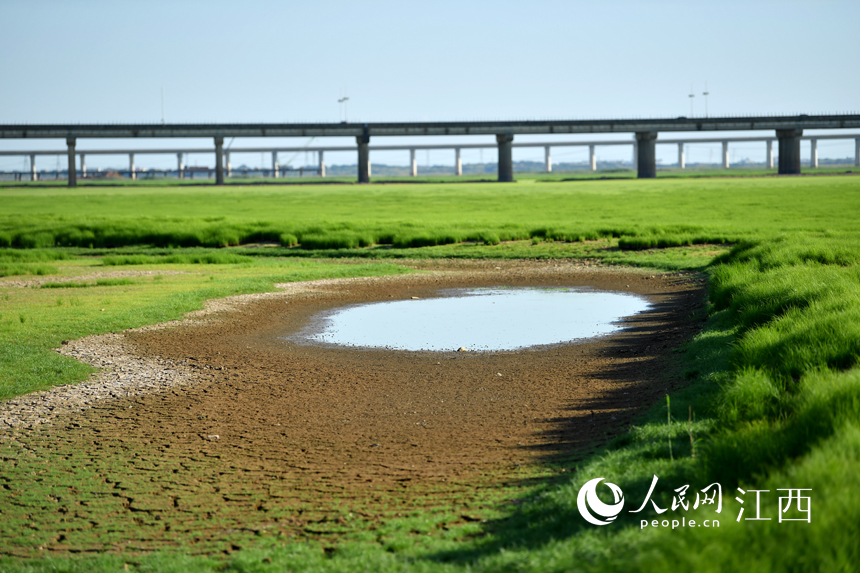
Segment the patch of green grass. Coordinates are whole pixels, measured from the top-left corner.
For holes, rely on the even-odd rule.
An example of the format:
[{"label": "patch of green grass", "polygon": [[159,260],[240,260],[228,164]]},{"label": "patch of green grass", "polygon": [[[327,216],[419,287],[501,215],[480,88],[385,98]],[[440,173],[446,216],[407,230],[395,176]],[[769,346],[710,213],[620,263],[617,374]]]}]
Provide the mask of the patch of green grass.
[{"label": "patch of green grass", "polygon": [[[724,245],[695,245],[684,247],[653,249],[645,251],[621,251],[617,245],[617,240],[604,239],[572,243],[551,241],[509,241],[490,245],[482,241],[460,242],[430,246],[406,248],[375,247],[366,249],[333,249],[313,251],[270,248],[253,250],[241,249],[250,256],[262,258],[282,257],[379,259],[444,259],[448,258],[469,259],[592,259],[615,265],[626,265],[671,270],[690,270],[701,269],[708,265],[715,256],[728,252],[731,247]],[[494,242],[494,237],[489,237],[489,243]]]},{"label": "patch of green grass", "polygon": [[71,288],[84,288],[96,286],[118,286],[135,284],[135,281],[128,278],[117,278],[115,279],[99,279],[93,283],[72,281],[43,283],[39,288],[50,288],[54,289]]},{"label": "patch of green grass", "polygon": [[58,267],[52,265],[36,264],[0,264],[0,277],[10,276],[33,275],[40,276],[57,274],[59,271]]},{"label": "patch of green grass", "polygon": [[704,235],[698,236],[678,234],[661,234],[657,235],[646,235],[635,237],[621,237],[618,243],[620,250],[644,250],[648,249],[698,245],[703,244],[723,244],[732,242],[731,238],[725,236],[713,235]]},{"label": "patch of green grass", "polygon": [[[75,257],[69,253],[54,249],[22,249],[0,248],[0,277],[20,275],[35,275],[39,276],[59,273],[57,266],[43,263],[73,259]],[[7,235],[6,237],[0,236],[0,245],[6,245],[11,244],[11,238]]]},{"label": "patch of green grass", "polygon": [[74,258],[74,256],[66,252],[54,249],[30,249],[24,250],[18,249],[2,248],[0,251],[0,264],[15,263],[49,262],[54,261],[69,260]]},{"label": "patch of green grass", "polygon": [[[305,249],[351,249],[370,246],[377,242],[375,238],[369,234],[364,234],[351,231],[335,231],[331,232],[310,232],[301,234],[300,245]],[[288,238],[291,240],[292,236]]]},{"label": "patch of green grass", "polygon": [[[264,260],[253,264],[220,265],[217,278],[197,266],[178,264],[175,268],[186,272],[153,279],[101,279],[91,282],[86,281],[58,282],[42,289],[18,288],[0,300],[0,399],[84,380],[92,370],[81,363],[52,352],[64,340],[100,333],[113,332],[179,318],[189,311],[201,308],[204,300],[237,294],[271,291],[275,283],[353,276],[371,276],[410,272],[400,266],[377,262],[349,265],[307,260],[275,261]],[[74,289],[74,293],[60,299],[62,304],[56,304],[57,288]],[[188,255],[190,259],[202,262],[207,259]],[[247,258],[231,255],[245,263]]]},{"label": "patch of green grass", "polygon": [[161,265],[165,264],[180,265],[216,264],[220,265],[235,264],[250,264],[254,261],[249,257],[234,253],[218,251],[199,251],[195,248],[178,253],[166,255],[162,254],[158,255],[133,254],[129,255],[112,255],[104,256],[100,260],[103,266],[148,265]]}]

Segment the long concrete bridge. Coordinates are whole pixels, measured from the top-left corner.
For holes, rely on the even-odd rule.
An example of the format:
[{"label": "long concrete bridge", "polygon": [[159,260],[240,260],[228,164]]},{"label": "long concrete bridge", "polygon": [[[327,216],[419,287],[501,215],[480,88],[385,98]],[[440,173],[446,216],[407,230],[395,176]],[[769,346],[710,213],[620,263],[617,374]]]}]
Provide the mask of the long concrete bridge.
[{"label": "long concrete bridge", "polygon": [[[748,140],[767,140],[772,158],[772,140],[778,141],[778,173],[783,174],[801,173],[800,144],[804,129],[845,129],[860,128],[860,114],[804,115],[792,116],[741,116],[737,117],[644,119],[453,122],[272,124],[162,124],[0,125],[0,139],[28,139],[65,138],[67,146],[69,187],[77,184],[76,153],[77,140],[84,138],[193,138],[212,137],[214,142],[216,185],[224,182],[224,137],[356,137],[356,148],[281,148],[294,151],[355,150],[358,157],[358,182],[370,182],[370,137],[417,136],[495,135],[498,152],[498,181],[513,181],[512,147],[515,135],[554,134],[635,134],[636,166],[639,179],[656,177],[656,160],[655,147],[657,143],[679,143],[679,164],[683,164],[683,144],[694,141],[723,141],[724,166],[727,159],[728,142],[725,138],[701,139],[658,140],[658,133],[665,132],[767,131],[775,131],[775,138],[742,138]],[[380,146],[373,149],[413,149],[487,147],[480,144],[446,145],[436,146]],[[599,141],[595,142],[571,142],[566,145],[628,145],[634,142]],[[130,150],[130,160],[137,153],[188,152],[184,150]],[[516,144],[516,146],[564,146],[564,142],[548,144]],[[855,139],[855,155],[860,159],[860,139]],[[278,149],[268,148],[276,162]],[[37,152],[29,152],[32,163]],[[414,150],[411,164],[415,172]],[[551,164],[547,147],[547,165]],[[103,153],[119,153],[105,149]],[[839,136],[819,136],[815,139]],[[594,155],[590,146],[592,162]]]},{"label": "long concrete bridge", "polygon": [[[326,173],[325,152],[353,152],[357,148],[350,146],[332,146],[276,147],[268,146],[224,149],[225,173],[226,178],[232,177],[231,155],[245,153],[271,153],[271,171],[276,179],[283,171],[279,162],[279,153],[293,153],[308,152],[317,154],[317,173],[324,178]],[[136,179],[135,155],[177,155],[176,174],[183,179],[186,172],[183,158],[189,154],[213,154],[213,148],[161,148],[156,149],[105,149],[77,150],[79,161],[78,173],[87,178],[86,155],[127,155],[129,163],[128,173],[132,179]],[[685,146],[693,144],[722,143],[721,162],[723,168],[730,168],[729,143],[765,143],[765,162],[768,169],[774,168],[773,142],[778,141],[773,137],[748,137],[699,138],[679,139],[656,139],[655,145],[668,144],[677,145],[678,155],[677,166],[682,169],[686,168]],[[590,170],[597,171],[596,147],[605,146],[632,146],[635,157],[637,141],[609,140],[565,141],[513,143],[512,148],[544,148],[544,169],[550,173],[553,167],[551,149],[555,147],[588,147],[589,154],[588,165]],[[370,146],[369,151],[410,151],[410,176],[418,176],[416,152],[424,150],[454,150],[454,174],[462,175],[461,149],[491,149],[497,146],[489,143],[471,144],[452,144],[395,145]],[[818,168],[818,140],[855,140],[855,165],[860,166],[860,133],[845,133],[833,135],[802,136],[801,140],[810,142],[810,167]],[[38,176],[35,164],[35,156],[55,156],[64,155],[68,152],[64,150],[30,150],[0,151],[0,156],[30,157],[30,178],[35,181]]]}]

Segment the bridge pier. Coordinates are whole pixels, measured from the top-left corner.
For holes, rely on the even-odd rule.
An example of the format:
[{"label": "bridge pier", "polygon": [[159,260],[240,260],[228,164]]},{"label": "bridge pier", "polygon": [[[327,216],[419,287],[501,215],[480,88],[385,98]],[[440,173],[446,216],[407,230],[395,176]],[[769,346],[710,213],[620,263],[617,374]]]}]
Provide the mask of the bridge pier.
[{"label": "bridge pier", "polygon": [[773,140],[767,140],[766,145],[766,163],[767,169],[773,169],[774,165],[773,144]]},{"label": "bridge pier", "polygon": [[81,170],[81,174],[82,178],[86,178],[86,171],[85,154],[81,153],[80,156]]},{"label": "bridge pier", "polygon": [[230,154],[229,150],[224,152],[225,162],[226,178],[232,178],[232,168]]},{"label": "bridge pier", "polygon": [[635,149],[637,161],[637,178],[656,178],[656,153],[655,151],[658,132],[636,132],[636,144]]},{"label": "bridge pier", "polygon": [[219,136],[214,137],[215,151],[215,161],[216,185],[224,185],[223,153],[223,137]]},{"label": "bridge pier", "polygon": [[358,183],[370,183],[370,168],[369,145],[370,138],[369,134],[365,132],[363,135],[356,137],[358,152],[358,164],[357,168],[358,174]]},{"label": "bridge pier", "polygon": [[455,176],[462,176],[462,169],[461,148],[455,148]]},{"label": "bridge pier", "polygon": [[818,158],[817,139],[810,139],[811,148],[811,152],[810,167],[813,168],[818,168]]},{"label": "bridge pier", "polygon": [[38,175],[36,170],[35,161],[35,154],[31,154],[30,157],[30,165],[31,177],[31,181],[35,181],[34,182],[38,180]]},{"label": "bridge pier", "polygon": [[497,134],[496,136],[498,147],[498,182],[511,182],[514,180],[513,176],[512,143],[514,138],[514,134]]},{"label": "bridge pier", "polygon": [[729,141],[722,141],[722,167],[727,170],[730,166],[729,153]]},{"label": "bridge pier", "polygon": [[596,171],[596,160],[595,145],[589,145],[589,165],[591,171]]},{"label": "bridge pier", "polygon": [[179,179],[184,179],[185,175],[184,165],[183,158],[183,153],[179,152],[181,153],[177,153],[177,171]]},{"label": "bridge pier", "polygon": [[685,169],[685,156],[684,143],[678,143],[678,167],[681,169]]},{"label": "bridge pier", "polygon": [[634,139],[632,153],[632,165],[634,169],[638,169],[638,143],[635,138],[635,133],[634,135]]},{"label": "bridge pier", "polygon": [[134,154],[130,152],[129,157],[129,167],[130,177],[132,180],[136,180],[135,164],[134,159]]},{"label": "bridge pier", "polygon": [[801,174],[801,168],[800,139],[803,133],[802,129],[788,129],[784,130],[776,130],[779,148],[778,171],[779,174]]},{"label": "bridge pier", "polygon": [[324,153],[321,149],[318,153],[318,164],[319,174],[322,178],[326,177],[326,174],[324,158]]},{"label": "bridge pier", "polygon": [[552,172],[552,160],[551,155],[550,146],[545,146],[544,150],[545,152],[545,172]]},{"label": "bridge pier", "polygon": [[855,138],[855,166],[860,166],[860,138]]},{"label": "bridge pier", "polygon": [[413,177],[417,177],[417,170],[416,149],[410,149],[410,175]]},{"label": "bridge pier", "polygon": [[274,178],[279,178],[280,173],[279,172],[278,154],[277,151],[272,151],[272,169]]},{"label": "bridge pier", "polygon": [[76,187],[77,183],[76,158],[75,147],[76,149],[76,138],[70,137],[66,139],[68,150],[68,187]]}]

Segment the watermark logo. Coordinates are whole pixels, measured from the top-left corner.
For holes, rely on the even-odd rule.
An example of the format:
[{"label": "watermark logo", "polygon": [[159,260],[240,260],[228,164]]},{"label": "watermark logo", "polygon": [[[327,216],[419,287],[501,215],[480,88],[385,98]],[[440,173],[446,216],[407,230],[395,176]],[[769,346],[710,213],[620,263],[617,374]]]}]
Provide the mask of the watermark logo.
[{"label": "watermark logo", "polygon": [[[720,521],[714,518],[723,513],[723,492],[720,483],[713,483],[700,490],[690,490],[690,485],[684,485],[667,492],[673,498],[670,505],[666,494],[655,496],[659,478],[654,474],[647,494],[638,509],[629,510],[628,513],[637,514],[651,508],[657,516],[662,516],[667,519],[640,519],[640,528],[675,527],[720,527]],[[578,492],[577,506],[580,513],[587,522],[599,526],[607,525],[616,520],[625,505],[623,491],[615,484],[606,481],[605,485],[613,492],[615,504],[602,503],[597,494],[598,485],[606,478],[600,477],[586,482]],[[778,492],[788,492],[778,496],[777,522],[811,522],[811,488],[778,488]],[[771,490],[744,490],[739,487],[737,491],[742,495],[749,493],[755,496],[752,500],[734,497],[740,506],[736,521],[772,521],[773,517],[763,517],[769,513],[763,509],[763,494],[771,494]],[[692,513],[706,506],[713,506],[709,509],[717,516]],[[658,504],[659,499],[667,500]],[[662,515],[671,511],[672,515]]]},{"label": "watermark logo", "polygon": [[[614,496],[615,504],[607,504],[601,501],[597,495],[597,485],[605,479],[601,477],[590,480],[580,489],[577,500],[577,506],[580,513],[585,520],[594,525],[606,525],[614,521],[623,508],[624,504],[624,499],[622,491],[617,485],[607,482],[605,485],[610,488]],[[603,520],[596,518],[594,513],[603,518]]]}]

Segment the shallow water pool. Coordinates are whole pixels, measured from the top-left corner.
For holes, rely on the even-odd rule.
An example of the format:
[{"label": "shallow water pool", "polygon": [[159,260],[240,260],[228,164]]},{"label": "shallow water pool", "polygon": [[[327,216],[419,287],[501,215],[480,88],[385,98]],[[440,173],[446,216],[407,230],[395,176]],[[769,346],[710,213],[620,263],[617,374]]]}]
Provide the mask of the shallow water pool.
[{"label": "shallow water pool", "polygon": [[314,318],[312,325],[290,339],[300,342],[317,344],[415,351],[453,351],[463,348],[472,351],[501,351],[574,342],[611,334],[625,327],[619,320],[649,309],[649,301],[637,295],[577,288],[477,288],[445,290],[439,297],[352,305],[323,313]]}]

